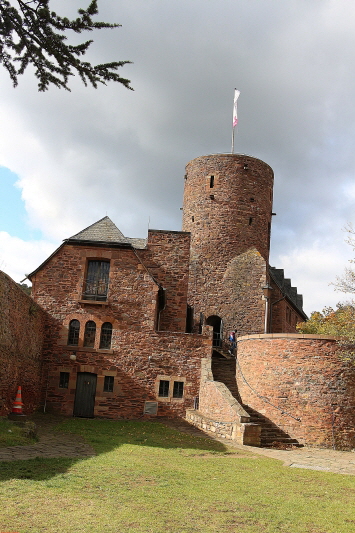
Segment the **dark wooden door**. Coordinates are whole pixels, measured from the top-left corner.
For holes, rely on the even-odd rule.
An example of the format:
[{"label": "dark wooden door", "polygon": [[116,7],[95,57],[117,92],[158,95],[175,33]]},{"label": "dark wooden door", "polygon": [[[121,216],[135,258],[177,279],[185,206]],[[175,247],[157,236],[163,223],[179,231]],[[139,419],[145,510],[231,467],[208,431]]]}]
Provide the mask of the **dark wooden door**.
[{"label": "dark wooden door", "polygon": [[94,409],[96,389],[97,375],[92,373],[85,372],[81,372],[77,374],[76,392],[74,406],[74,410],[73,414],[74,416],[90,418],[94,416]]}]

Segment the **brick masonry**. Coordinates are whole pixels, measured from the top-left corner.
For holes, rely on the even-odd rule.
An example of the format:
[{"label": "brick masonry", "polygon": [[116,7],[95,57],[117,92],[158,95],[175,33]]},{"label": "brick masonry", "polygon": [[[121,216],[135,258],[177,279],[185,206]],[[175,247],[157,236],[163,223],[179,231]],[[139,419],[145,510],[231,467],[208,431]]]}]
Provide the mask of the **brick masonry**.
[{"label": "brick masonry", "polygon": [[[134,250],[126,246],[120,247],[85,245],[66,243],[32,276],[34,298],[50,315],[44,353],[44,361],[47,377],[43,393],[46,399],[46,409],[69,415],[73,414],[78,372],[86,372],[97,376],[97,383],[93,415],[111,418],[133,418],[142,416],[146,401],[158,403],[158,416],[183,416],[187,407],[192,407],[199,388],[201,358],[209,355],[211,351],[211,339],[203,335],[185,333],[186,319],[188,273],[189,233],[153,231],[149,232],[147,248],[143,250]],[[110,281],[107,301],[103,302],[82,299],[87,260],[101,259],[110,261]],[[113,328],[112,342],[109,350],[100,349],[99,342],[101,325],[109,321]],[[90,348],[84,346],[84,335],[85,325],[89,320],[96,323],[96,335],[94,347]],[[79,340],[76,346],[68,346],[68,333],[71,320],[78,320],[80,324]],[[159,380],[170,381],[169,397],[159,397]],[[173,398],[174,381],[183,382],[183,398]],[[114,381],[113,392],[104,392],[104,376],[112,376]],[[166,291],[166,304],[163,310],[159,310],[158,292],[161,287]],[[60,372],[69,373],[69,383],[67,388],[60,387]]]},{"label": "brick masonry", "polygon": [[211,358],[201,359],[201,373],[198,410],[188,409],[186,413],[186,419],[201,429],[214,433],[217,437],[233,440],[241,444],[251,445],[256,446],[260,446],[260,427],[250,423],[250,417],[232,394],[225,384],[214,380],[211,368]]},{"label": "brick masonry", "polygon": [[[242,443],[257,444],[260,437],[260,427],[249,422],[250,418],[239,400],[269,417],[286,432],[302,442],[330,446],[335,443],[351,447],[354,437],[352,369],[339,362],[334,341],[301,336],[245,336],[264,332],[266,304],[261,287],[271,281],[268,264],[272,210],[273,170],[264,162],[246,155],[221,154],[197,158],[186,166],[182,231],[149,230],[147,240],[125,238],[107,217],[65,241],[46,261],[31,274],[33,300],[27,296],[5,275],[0,278],[1,298],[1,334],[2,410],[8,413],[20,376],[23,387],[25,406],[29,412],[40,405],[48,411],[72,415],[80,398],[80,387],[94,383],[92,412],[78,415],[114,418],[137,418],[143,416],[165,416],[171,417],[187,415],[195,424]],[[270,304],[270,331],[292,333],[300,316],[296,308],[275,284],[279,278],[293,291],[290,282],[274,270],[275,281]],[[259,391],[256,396],[237,373],[239,391],[235,380],[235,371],[228,365],[229,377],[217,372],[215,382],[211,369],[211,356],[223,358],[229,345],[212,343],[212,329],[223,333],[223,341],[234,328],[240,337],[238,344],[238,361],[254,390]],[[90,260],[110,262],[108,298],[103,301],[83,299],[88,264]],[[110,348],[100,349],[100,330],[107,321],[113,326]],[[96,325],[94,345],[85,346],[85,327],[89,320]],[[301,424],[262,401],[260,396],[270,397],[273,403],[301,418]],[[68,334],[72,319],[79,322],[78,341],[71,344]],[[193,409],[199,396],[199,410]],[[147,413],[147,401],[152,411]]]},{"label": "brick masonry", "polygon": [[230,329],[237,329],[239,335],[262,332],[264,307],[262,288],[266,282],[266,267],[269,255],[270,233],[272,213],[273,171],[266,163],[248,156],[229,154],[220,154],[196,158],[186,166],[183,212],[183,230],[191,232],[190,273],[189,286],[189,302],[194,308],[196,324],[202,312],[205,318],[217,316],[223,319],[225,336]]},{"label": "brick masonry", "polygon": [[355,368],[343,360],[334,339],[326,336],[288,334],[280,335],[271,335],[249,336],[238,339],[238,349],[237,382],[242,402],[248,405],[268,418],[286,433],[303,444],[328,447],[334,446],[339,449],[351,449],[355,447]]},{"label": "brick masonry", "polygon": [[42,359],[42,350],[45,321],[45,313],[10,277],[0,271],[0,415],[3,416],[11,412],[15,398],[18,386],[22,386],[22,400],[24,404],[23,410],[24,414],[32,412],[40,403],[40,391]]}]

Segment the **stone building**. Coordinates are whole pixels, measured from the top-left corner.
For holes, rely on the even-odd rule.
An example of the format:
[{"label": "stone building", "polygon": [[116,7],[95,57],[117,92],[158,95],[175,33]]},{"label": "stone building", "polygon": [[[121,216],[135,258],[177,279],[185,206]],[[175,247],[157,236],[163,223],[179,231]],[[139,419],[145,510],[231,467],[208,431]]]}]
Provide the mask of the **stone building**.
[{"label": "stone building", "polygon": [[[200,157],[187,164],[184,178],[183,231],[148,230],[147,239],[126,238],[107,216],[66,240],[47,260],[28,276],[32,283],[32,298],[47,316],[42,359],[41,403],[47,411],[83,417],[134,418],[145,416],[185,417],[197,426],[246,444],[270,444],[271,440],[328,445],[334,444],[335,417],[338,421],[343,445],[351,446],[354,438],[353,428],[351,371],[338,364],[334,339],[311,338],[296,334],[296,323],[306,319],[302,306],[302,298],[281,269],[270,267],[269,260],[273,189],[273,170],[262,161],[246,155],[221,154]],[[333,392],[327,396],[322,373],[329,360]],[[237,358],[228,339],[230,330],[237,334]],[[339,388],[344,406],[333,415],[339,406],[334,399]],[[306,374],[301,371],[309,357],[314,361]],[[302,410],[307,413],[306,424],[302,424]]]}]

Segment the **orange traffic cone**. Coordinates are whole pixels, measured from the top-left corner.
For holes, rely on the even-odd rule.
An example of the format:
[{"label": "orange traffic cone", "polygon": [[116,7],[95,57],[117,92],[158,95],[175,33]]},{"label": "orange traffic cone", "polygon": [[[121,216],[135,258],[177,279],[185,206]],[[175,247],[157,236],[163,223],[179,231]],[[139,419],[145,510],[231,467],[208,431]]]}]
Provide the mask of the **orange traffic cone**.
[{"label": "orange traffic cone", "polygon": [[17,392],[15,400],[13,405],[12,412],[13,414],[22,415],[22,406],[24,405],[22,401],[21,386],[19,386]]}]

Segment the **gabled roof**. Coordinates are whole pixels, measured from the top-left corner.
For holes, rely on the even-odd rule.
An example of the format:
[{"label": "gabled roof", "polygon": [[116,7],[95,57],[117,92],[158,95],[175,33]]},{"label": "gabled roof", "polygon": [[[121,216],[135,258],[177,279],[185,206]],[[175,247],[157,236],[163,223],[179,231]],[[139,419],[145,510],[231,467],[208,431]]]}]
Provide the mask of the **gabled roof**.
[{"label": "gabled roof", "polygon": [[122,233],[107,215],[101,219],[68,239],[69,240],[91,241],[108,242],[119,242],[126,243],[127,241]]},{"label": "gabled roof", "polygon": [[64,242],[78,242],[109,244],[124,244],[133,246],[135,248],[145,248],[146,244],[146,240],[144,239],[129,238],[124,236],[121,232],[108,216],[106,216],[68,239]]},{"label": "gabled roof", "polygon": [[108,216],[106,216],[73,236],[64,240],[62,244],[38,267],[30,274],[27,277],[30,281],[32,276],[38,272],[65,244],[71,244],[105,246],[126,247],[132,247],[136,249],[144,249],[147,243],[146,239],[134,238],[125,237]]}]

